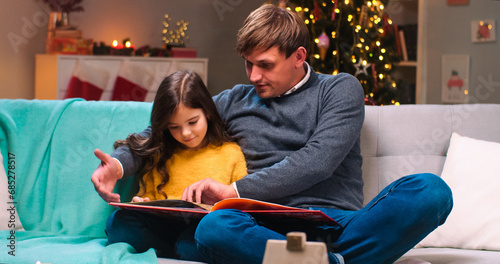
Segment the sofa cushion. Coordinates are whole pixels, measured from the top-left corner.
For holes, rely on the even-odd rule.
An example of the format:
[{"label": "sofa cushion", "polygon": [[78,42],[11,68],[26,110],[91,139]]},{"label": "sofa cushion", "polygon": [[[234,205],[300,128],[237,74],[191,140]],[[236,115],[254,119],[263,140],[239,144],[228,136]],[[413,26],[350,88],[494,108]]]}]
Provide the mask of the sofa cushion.
[{"label": "sofa cushion", "polygon": [[500,189],[500,143],[484,141],[462,136],[453,132],[442,174],[442,177],[450,187],[453,193],[454,207],[446,222],[423,240],[419,245],[426,247],[446,247],[472,249],[500,250],[500,211],[498,207],[500,203],[500,197],[498,193]]},{"label": "sofa cushion", "polygon": [[417,248],[411,250],[402,257],[396,264],[399,264],[399,261],[403,261],[409,259],[425,261],[434,264],[500,264],[500,251],[471,250],[448,248]]}]

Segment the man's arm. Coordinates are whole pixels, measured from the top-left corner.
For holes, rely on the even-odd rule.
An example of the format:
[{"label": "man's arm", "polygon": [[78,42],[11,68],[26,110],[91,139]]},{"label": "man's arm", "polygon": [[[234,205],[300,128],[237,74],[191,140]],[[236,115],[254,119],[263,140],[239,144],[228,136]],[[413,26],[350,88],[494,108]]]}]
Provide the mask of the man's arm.
[{"label": "man's arm", "polygon": [[[333,173],[350,153],[353,147],[359,139],[361,129],[364,119],[364,95],[363,90],[358,80],[352,76],[345,75],[341,80],[333,82],[322,99],[320,112],[318,118],[318,125],[306,145],[272,166],[247,175],[243,178],[235,182],[237,193],[232,184],[222,186],[222,184],[207,181],[192,187],[185,193],[184,198],[190,200],[192,196],[213,195],[214,200],[240,196],[241,197],[270,201],[278,200],[304,191],[332,176]],[[228,96],[215,96],[214,100],[222,116],[228,112]],[[361,171],[361,159],[357,165]],[[358,175],[351,175],[355,178],[362,176]]]},{"label": "man's arm", "polygon": [[[112,192],[118,180],[124,177],[128,177],[139,172],[143,165],[143,160],[139,157],[133,155],[128,147],[129,146],[121,146],[114,151],[110,156],[97,149],[94,152],[97,158],[101,160],[101,163],[91,176],[91,180],[98,194],[107,202],[120,202],[120,195]],[[149,137],[151,133],[151,128],[149,127],[139,134],[144,137]]]},{"label": "man's arm", "polygon": [[115,186],[117,181],[121,178],[122,174],[122,170],[120,165],[117,160],[113,159],[110,155],[103,153],[101,150],[97,149],[93,152],[100,161],[101,159],[101,163],[91,176],[91,180],[94,185],[95,189],[102,198],[107,202],[120,202],[120,195],[112,192]]},{"label": "man's arm", "polygon": [[[143,165],[143,161],[141,157],[134,156],[131,152],[129,146],[123,145],[114,150],[110,155],[112,157],[117,159],[121,164],[123,168],[123,173],[122,177],[125,178],[136,174],[142,169]],[[151,127],[147,127],[147,128],[138,134],[141,136],[147,138],[151,135]]]},{"label": "man's arm", "polygon": [[333,172],[338,169],[340,164],[344,161],[359,138],[364,118],[364,93],[358,80],[352,76],[345,76],[339,81],[334,81],[329,88],[325,90],[325,94],[322,99],[316,128],[306,145],[272,166],[248,175],[235,183],[241,197],[251,198],[260,200],[271,201],[297,194],[308,189],[332,176]]}]

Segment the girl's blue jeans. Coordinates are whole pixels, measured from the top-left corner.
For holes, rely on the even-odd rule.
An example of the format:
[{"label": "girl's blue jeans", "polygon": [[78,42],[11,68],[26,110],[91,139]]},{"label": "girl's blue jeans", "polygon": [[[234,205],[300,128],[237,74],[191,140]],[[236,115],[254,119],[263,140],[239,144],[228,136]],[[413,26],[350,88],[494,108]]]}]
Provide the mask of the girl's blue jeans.
[{"label": "girl's blue jeans", "polygon": [[[322,208],[309,208],[321,210],[343,226],[344,230],[338,239],[333,239],[328,235],[307,238],[325,242],[329,251],[330,263],[358,263],[369,264],[392,263],[413,247],[428,234],[444,222],[453,207],[451,190],[441,178],[432,174],[415,174],[398,179],[383,190],[369,203],[363,208],[357,211]],[[219,210],[210,213],[199,222],[191,222],[171,220],[125,210],[118,210],[109,217],[106,229],[109,243],[126,242],[132,245],[139,253],[155,247],[159,256],[202,261],[213,263],[262,263],[267,239],[286,239],[285,234],[276,232],[258,224],[252,216],[238,210]]]}]

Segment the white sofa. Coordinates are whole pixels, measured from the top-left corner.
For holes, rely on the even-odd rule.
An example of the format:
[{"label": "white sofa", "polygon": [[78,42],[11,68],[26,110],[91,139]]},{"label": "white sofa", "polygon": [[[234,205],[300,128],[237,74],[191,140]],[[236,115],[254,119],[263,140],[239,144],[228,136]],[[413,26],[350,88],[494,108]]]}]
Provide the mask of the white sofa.
[{"label": "white sofa", "polygon": [[[467,105],[412,105],[390,106],[366,106],[365,122],[361,134],[361,146],[363,158],[363,170],[365,205],[388,184],[401,176],[417,173],[428,172],[441,175],[445,161],[451,135],[455,132],[463,136],[489,141],[500,142],[500,105],[486,104],[471,104]],[[500,251],[482,250],[473,250],[457,248],[441,248],[428,247],[412,249],[397,262],[403,264],[415,264],[419,263],[446,264],[458,263],[463,264],[493,264],[500,263]],[[175,260],[160,259],[160,263],[187,263]]]},{"label": "white sofa", "polygon": [[[3,168],[0,173],[0,189],[5,190],[15,187],[15,200],[4,194],[0,198],[0,237],[5,243],[0,251],[0,263],[118,263],[122,260],[131,263],[195,263],[169,259],[158,259],[153,250],[137,255],[129,245],[121,243],[108,246],[104,228],[107,217],[114,209],[103,201],[96,193],[90,181],[90,176],[99,163],[92,153],[95,147],[111,153],[113,141],[147,126],[152,104],[133,102],[88,102],[80,100],[49,101],[0,99],[0,146]],[[365,122],[361,135],[361,148],[364,159],[363,168],[365,204],[392,181],[404,175],[422,172],[429,172],[440,175],[450,159],[446,156],[452,132],[456,132],[466,137],[500,143],[500,105],[475,104],[471,105],[413,105],[391,106],[367,106]],[[491,250],[474,250],[458,246],[454,248],[442,247],[414,248],[399,260],[405,264],[429,262],[435,264],[468,263],[500,263],[500,246]],[[116,189],[122,196],[123,201],[128,201],[134,193],[134,181],[122,181]],[[486,232],[499,233],[495,227],[500,219],[495,217],[500,211],[495,207],[483,218],[494,223]],[[494,191],[500,190],[499,181],[494,179],[483,184]],[[486,190],[471,191],[470,197],[474,198],[486,192]],[[17,211],[9,211],[14,200]],[[478,202],[471,209],[481,208],[482,203]],[[492,238],[499,244],[500,235]],[[500,163],[500,154],[493,157]],[[492,200],[497,201],[500,195],[494,195]],[[459,207],[456,202],[452,215]],[[464,237],[473,241],[478,237]],[[13,257],[8,252],[17,253]]]}]

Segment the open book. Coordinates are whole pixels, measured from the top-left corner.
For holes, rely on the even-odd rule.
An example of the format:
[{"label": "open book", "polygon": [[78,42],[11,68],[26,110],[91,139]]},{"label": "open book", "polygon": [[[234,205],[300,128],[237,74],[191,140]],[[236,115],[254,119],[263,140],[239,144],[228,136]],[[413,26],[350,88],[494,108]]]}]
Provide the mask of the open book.
[{"label": "open book", "polygon": [[292,207],[245,198],[229,198],[221,201],[212,206],[208,205],[194,203],[181,200],[175,200],[169,199],[146,202],[128,203],[108,203],[111,205],[123,209],[141,211],[169,218],[175,218],[187,220],[198,220],[207,214],[213,211],[223,209],[236,209],[250,214],[258,221],[266,224],[279,226],[284,225],[299,226],[308,228],[313,227],[319,227],[338,231],[342,229],[341,225],[331,218],[319,210],[310,210]]}]

